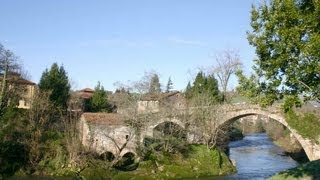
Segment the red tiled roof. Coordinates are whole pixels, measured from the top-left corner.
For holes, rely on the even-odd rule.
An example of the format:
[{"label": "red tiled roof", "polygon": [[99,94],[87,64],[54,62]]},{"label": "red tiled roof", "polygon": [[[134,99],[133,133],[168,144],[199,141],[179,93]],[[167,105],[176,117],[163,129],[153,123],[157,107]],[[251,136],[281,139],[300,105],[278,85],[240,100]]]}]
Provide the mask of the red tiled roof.
[{"label": "red tiled roof", "polygon": [[90,123],[98,124],[111,125],[123,125],[124,123],[123,119],[119,114],[111,113],[83,113],[82,115],[85,121],[89,122]]},{"label": "red tiled roof", "polygon": [[89,88],[87,88],[77,91],[77,94],[81,97],[79,98],[87,99],[91,98],[93,96],[94,90]]},{"label": "red tiled roof", "polygon": [[93,93],[94,91],[94,90],[90,88],[86,88],[79,91],[82,92],[88,92]]}]

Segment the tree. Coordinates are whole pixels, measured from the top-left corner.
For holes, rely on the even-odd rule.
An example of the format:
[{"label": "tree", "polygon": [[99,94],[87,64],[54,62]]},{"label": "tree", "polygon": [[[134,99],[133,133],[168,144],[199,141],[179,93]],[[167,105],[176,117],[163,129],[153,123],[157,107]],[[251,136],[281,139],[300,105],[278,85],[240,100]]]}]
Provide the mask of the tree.
[{"label": "tree", "polygon": [[189,99],[192,97],[192,87],[190,81],[189,81],[185,90],[185,96],[188,100]]},{"label": "tree", "polygon": [[5,49],[3,45],[1,43],[0,46],[0,69],[1,81],[0,88],[1,86],[0,93],[0,110],[2,110],[7,104],[10,98],[9,95],[9,90],[13,91],[16,89],[12,88],[10,89],[8,86],[8,77],[10,73],[14,73],[19,74],[17,73],[21,70],[21,66],[18,64],[18,60],[17,56],[13,55],[15,54],[9,50]]},{"label": "tree", "polygon": [[173,83],[171,79],[171,77],[169,77],[166,87],[166,91],[167,93],[171,91],[173,88]]},{"label": "tree", "polygon": [[190,119],[188,123],[190,124],[189,133],[194,136],[193,139],[196,143],[201,143],[207,145],[207,149],[212,149],[223,143],[222,143],[225,139],[226,132],[225,127],[222,126],[219,121],[222,117],[221,116],[221,112],[218,112],[218,105],[212,103],[212,95],[206,92],[204,93],[195,95],[190,101],[191,107],[198,107],[192,109],[192,113]]},{"label": "tree", "polygon": [[268,93],[264,93],[261,82],[260,83],[259,78],[256,74],[252,74],[248,77],[247,77],[244,75],[242,70],[240,70],[236,72],[236,74],[238,78],[239,85],[236,88],[237,92],[241,95],[247,97],[252,102],[250,103],[259,104],[263,107],[265,107],[271,104],[272,104],[272,99],[274,99],[275,98],[271,96],[276,96],[277,94]]},{"label": "tree", "polygon": [[[270,96],[270,102],[283,98],[290,97],[290,102],[297,102],[299,99],[298,95],[303,95],[307,99],[314,99],[320,102],[320,62],[320,23],[319,19],[320,9],[320,4],[318,0],[272,0],[270,1],[265,1],[257,7],[253,6],[251,13],[251,23],[252,31],[248,32],[248,41],[256,50],[257,57],[254,68],[261,82],[260,86],[265,96]],[[296,100],[292,101],[293,96]]]},{"label": "tree", "polygon": [[216,75],[218,77],[222,91],[222,97],[223,101],[227,101],[227,94],[226,94],[229,81],[232,75],[240,68],[242,64],[240,60],[238,52],[233,50],[226,50],[215,58],[217,65],[212,68],[212,73]]},{"label": "tree", "polygon": [[191,99],[196,97],[200,95],[204,95],[208,96],[211,103],[215,103],[220,101],[221,99],[220,92],[218,88],[218,82],[216,78],[212,75],[206,76],[201,70],[197,75],[194,81],[192,87],[189,82],[188,85],[186,89],[186,97],[189,99]]},{"label": "tree", "polygon": [[47,68],[43,73],[40,79],[39,86],[40,91],[46,92],[50,92],[50,100],[56,107],[64,109],[67,109],[67,105],[70,95],[70,85],[68,77],[66,72],[63,66],[59,67],[57,63],[53,63],[49,71]]},{"label": "tree", "polygon": [[92,97],[89,100],[89,107],[87,107],[90,112],[110,112],[110,107],[107,98],[107,94],[100,82],[98,82]]},{"label": "tree", "polygon": [[149,93],[160,93],[161,91],[160,85],[161,87],[159,80],[159,76],[157,74],[153,74],[150,80]]}]

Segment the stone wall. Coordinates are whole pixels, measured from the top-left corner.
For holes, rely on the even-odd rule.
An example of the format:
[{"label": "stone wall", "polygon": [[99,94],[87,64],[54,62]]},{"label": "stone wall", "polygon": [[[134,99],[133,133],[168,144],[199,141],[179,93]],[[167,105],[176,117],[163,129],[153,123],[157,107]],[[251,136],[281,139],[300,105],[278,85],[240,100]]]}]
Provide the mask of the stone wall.
[{"label": "stone wall", "polygon": [[93,151],[100,154],[107,152],[111,152],[115,156],[122,156],[129,152],[136,154],[136,138],[134,132],[134,130],[127,126],[123,125],[114,125],[99,123],[93,123],[87,122],[85,118],[82,117],[79,124],[80,128],[81,140],[82,144],[86,147],[88,151]]}]

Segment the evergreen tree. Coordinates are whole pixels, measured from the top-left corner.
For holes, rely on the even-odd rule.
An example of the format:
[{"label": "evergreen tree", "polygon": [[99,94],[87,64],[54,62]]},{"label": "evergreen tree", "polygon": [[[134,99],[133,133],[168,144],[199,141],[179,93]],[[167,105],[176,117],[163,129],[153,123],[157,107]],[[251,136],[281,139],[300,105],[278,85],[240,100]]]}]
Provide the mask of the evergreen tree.
[{"label": "evergreen tree", "polygon": [[149,93],[160,93],[161,91],[159,77],[157,74],[155,74],[151,77],[149,89]]},{"label": "evergreen tree", "polygon": [[201,70],[197,75],[193,84],[192,91],[193,91],[192,94],[201,94],[203,91],[206,84],[206,80],[203,72]]},{"label": "evergreen tree", "polygon": [[89,107],[87,107],[88,111],[95,112],[110,112],[110,107],[107,100],[107,93],[104,89],[104,88],[99,81],[96,87],[95,86],[95,91],[93,95],[89,101]]},{"label": "evergreen tree", "polygon": [[59,67],[57,63],[55,63],[51,66],[50,70],[46,69],[43,73],[40,79],[39,86],[40,91],[46,92],[50,92],[50,100],[55,106],[60,108],[67,109],[67,103],[69,99],[70,95],[70,86],[67,74],[63,66]]},{"label": "evergreen tree", "polygon": [[173,83],[171,79],[171,77],[169,77],[166,88],[166,92],[168,93],[169,92],[173,89]]},{"label": "evergreen tree", "polygon": [[193,83],[192,87],[190,83],[190,81],[188,84],[186,88],[186,98],[191,99],[200,95],[205,95],[210,98],[210,101],[214,103],[216,102],[220,102],[221,100],[221,96],[220,92],[218,88],[218,82],[217,80],[213,75],[207,76],[202,72],[199,72],[196,77],[194,82]]},{"label": "evergreen tree", "polygon": [[189,81],[186,88],[185,92],[185,96],[188,100],[189,99],[192,97],[192,87],[190,81]]},{"label": "evergreen tree", "polygon": [[223,99],[221,99],[221,94],[218,87],[219,86],[218,83],[217,79],[212,75],[211,75],[206,78],[206,87],[205,87],[209,96],[210,98],[211,96],[211,100],[217,102]]}]

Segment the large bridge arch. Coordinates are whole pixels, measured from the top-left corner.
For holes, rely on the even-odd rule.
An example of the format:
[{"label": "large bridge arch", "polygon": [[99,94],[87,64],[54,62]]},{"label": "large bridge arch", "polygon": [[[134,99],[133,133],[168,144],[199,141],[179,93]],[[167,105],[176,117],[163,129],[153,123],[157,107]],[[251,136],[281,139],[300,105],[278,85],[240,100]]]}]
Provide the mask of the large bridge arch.
[{"label": "large bridge arch", "polygon": [[226,112],[220,122],[221,126],[228,124],[231,124],[237,120],[243,117],[254,115],[261,115],[270,119],[272,119],[280,123],[286,127],[293,135],[298,141],[301,145],[304,150],[310,161],[320,159],[320,145],[317,144],[308,139],[303,137],[294,129],[290,127],[286,121],[284,116],[280,111],[276,112],[272,111],[268,111],[267,109],[253,108],[251,109],[247,109],[231,111]]}]

